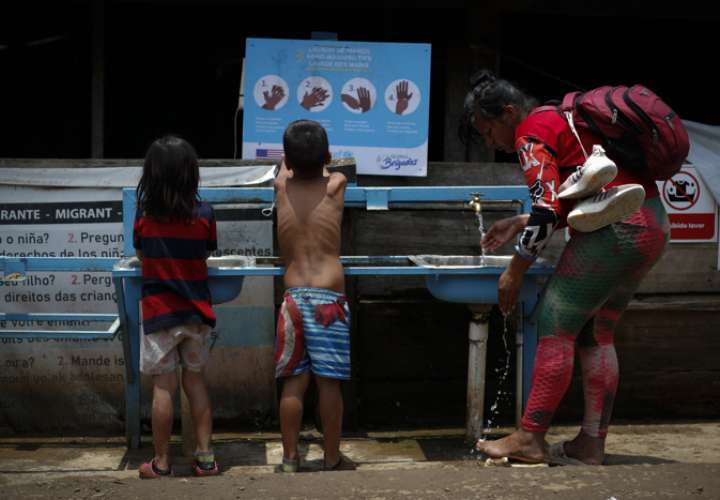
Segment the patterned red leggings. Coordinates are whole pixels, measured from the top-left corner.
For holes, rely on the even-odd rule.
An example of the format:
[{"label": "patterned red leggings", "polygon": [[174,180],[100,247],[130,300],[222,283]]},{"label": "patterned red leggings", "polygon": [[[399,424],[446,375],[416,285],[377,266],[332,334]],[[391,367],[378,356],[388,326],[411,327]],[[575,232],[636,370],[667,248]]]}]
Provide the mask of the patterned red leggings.
[{"label": "patterned red leggings", "polygon": [[585,410],[582,428],[586,434],[595,437],[606,436],[618,383],[618,364],[613,338],[617,323],[643,278],[662,254],[669,237],[669,224],[667,216],[659,198],[647,199],[640,210],[621,222],[591,233],[578,233],[568,242],[539,306],[540,313],[538,326],[540,338],[536,354],[530,392],[522,423],[522,429],[532,432],[547,432],[553,416],[571,381],[576,345],[581,363],[585,403]]}]

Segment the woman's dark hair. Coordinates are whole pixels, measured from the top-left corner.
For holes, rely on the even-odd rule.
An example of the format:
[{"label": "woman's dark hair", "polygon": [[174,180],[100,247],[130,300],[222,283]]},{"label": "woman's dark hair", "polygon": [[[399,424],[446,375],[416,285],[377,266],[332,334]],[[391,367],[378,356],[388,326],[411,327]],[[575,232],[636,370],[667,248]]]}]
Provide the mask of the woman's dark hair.
[{"label": "woman's dark hair", "polygon": [[144,162],[142,175],[136,191],[138,208],[138,212],[142,211],[149,216],[164,219],[187,220],[191,219],[198,197],[199,171],[197,154],[193,147],[183,139],[172,135],[168,135],[154,141],[147,151]]},{"label": "woman's dark hair", "polygon": [[473,114],[476,112],[486,119],[494,119],[501,116],[506,105],[513,105],[525,112],[529,112],[533,108],[537,106],[537,101],[514,84],[506,80],[496,77],[493,72],[486,69],[482,69],[473,74],[469,80],[471,90],[467,94],[464,102],[459,131],[460,138],[465,142],[478,135],[473,126]]},{"label": "woman's dark hair", "polygon": [[297,120],[290,123],[284,132],[283,143],[285,158],[289,167],[301,177],[307,178],[322,174],[322,170],[329,156],[329,146],[326,131],[318,122],[310,120]]}]

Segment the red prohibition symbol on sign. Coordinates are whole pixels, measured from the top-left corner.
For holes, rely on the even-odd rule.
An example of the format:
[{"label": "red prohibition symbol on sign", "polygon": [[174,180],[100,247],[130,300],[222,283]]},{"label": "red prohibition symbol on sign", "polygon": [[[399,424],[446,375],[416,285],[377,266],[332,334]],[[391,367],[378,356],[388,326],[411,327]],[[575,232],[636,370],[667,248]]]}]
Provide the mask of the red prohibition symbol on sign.
[{"label": "red prohibition symbol on sign", "polygon": [[663,185],[663,198],[666,204],[676,210],[682,211],[690,209],[696,204],[700,197],[700,185],[696,177],[686,171],[682,171],[673,176],[672,178],[665,181]]}]

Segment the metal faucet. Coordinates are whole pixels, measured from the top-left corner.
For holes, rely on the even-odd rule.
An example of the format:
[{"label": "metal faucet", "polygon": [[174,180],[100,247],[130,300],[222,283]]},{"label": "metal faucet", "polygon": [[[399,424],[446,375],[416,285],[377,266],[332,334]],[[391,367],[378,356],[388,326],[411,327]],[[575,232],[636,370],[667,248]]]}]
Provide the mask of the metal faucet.
[{"label": "metal faucet", "polygon": [[472,193],[471,195],[471,199],[468,203],[468,206],[474,210],[476,214],[482,213],[481,212],[481,203],[480,194],[478,193]]}]

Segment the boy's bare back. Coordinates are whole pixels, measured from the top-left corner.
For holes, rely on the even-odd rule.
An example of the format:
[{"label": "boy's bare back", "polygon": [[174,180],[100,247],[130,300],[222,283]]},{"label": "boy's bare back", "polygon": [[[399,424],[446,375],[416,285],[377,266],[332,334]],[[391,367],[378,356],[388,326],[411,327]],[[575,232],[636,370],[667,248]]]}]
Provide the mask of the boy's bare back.
[{"label": "boy's bare back", "polygon": [[326,170],[323,176],[311,179],[296,178],[283,162],[279,175],[275,182],[279,245],[286,267],[284,281],[286,288],[301,287],[322,288],[344,293],[344,272],[339,260],[341,239],[341,230],[344,202],[344,196],[347,180],[344,175],[337,173],[328,174]]}]

